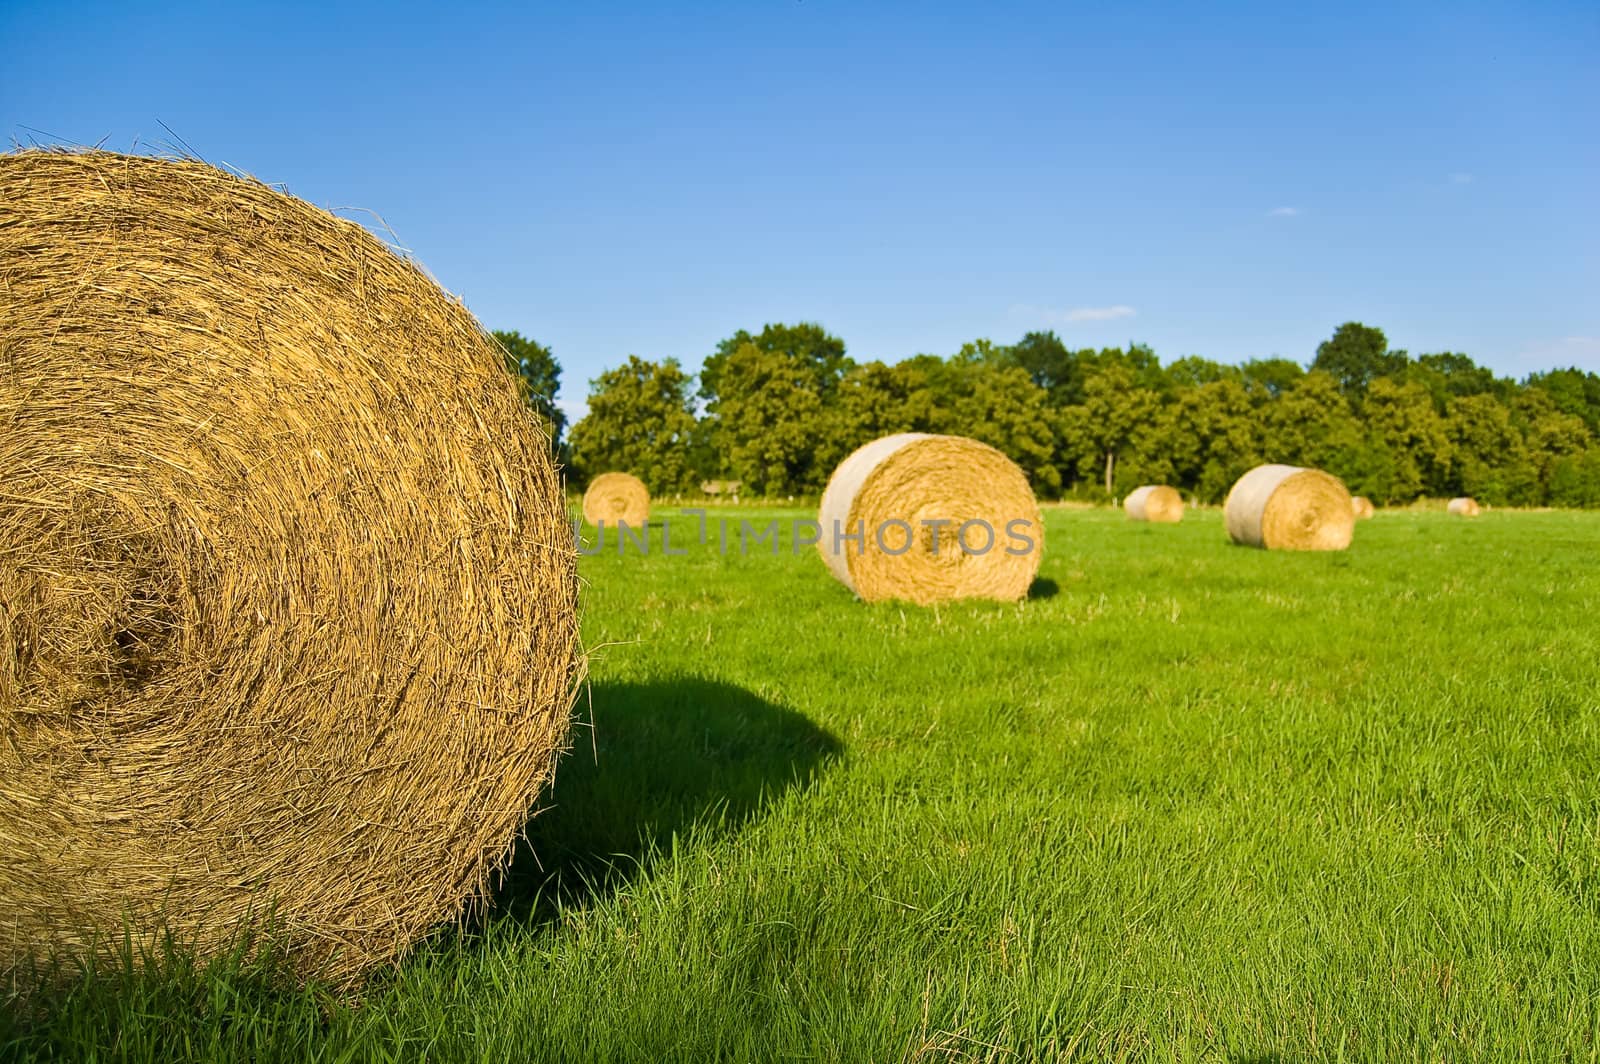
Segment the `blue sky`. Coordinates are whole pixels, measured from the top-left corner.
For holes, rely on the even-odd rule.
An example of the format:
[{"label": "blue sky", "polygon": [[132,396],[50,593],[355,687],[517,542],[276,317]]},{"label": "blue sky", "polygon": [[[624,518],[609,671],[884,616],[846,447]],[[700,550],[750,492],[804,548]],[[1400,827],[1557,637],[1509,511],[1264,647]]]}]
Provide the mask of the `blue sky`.
[{"label": "blue sky", "polygon": [[515,328],[552,346],[565,368],[564,400],[576,406],[590,377],[632,353],[696,365],[722,336],[771,321],[820,320],[861,359],[950,352],[977,336],[1007,342],[1034,328],[1054,328],[1071,346],[1149,342],[1166,360],[1193,353],[1231,362],[1281,354],[1304,362],[1340,321],[1364,320],[1410,351],[1461,350],[1509,375],[1570,363],[1600,370],[1600,4],[1419,5],[1310,10],[1282,6],[878,5],[791,0],[684,6],[587,4],[202,7],[22,3],[0,2],[0,122],[11,140],[158,147],[176,135],[207,160],[236,166],[326,207],[370,209],[491,328]]}]

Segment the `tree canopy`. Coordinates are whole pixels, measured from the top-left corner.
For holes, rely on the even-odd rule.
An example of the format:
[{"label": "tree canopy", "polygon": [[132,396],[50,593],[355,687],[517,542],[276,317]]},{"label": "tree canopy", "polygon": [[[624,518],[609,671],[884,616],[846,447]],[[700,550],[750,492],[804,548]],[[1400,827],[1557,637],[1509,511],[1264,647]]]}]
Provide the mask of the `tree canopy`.
[{"label": "tree canopy", "polygon": [[1519,383],[1499,376],[1458,351],[1422,355],[1390,350],[1383,330],[1352,322],[1339,326],[1304,365],[1283,356],[1226,364],[1190,354],[1166,365],[1146,346],[1071,349],[1053,332],[1029,332],[1013,345],[975,339],[948,355],[920,354],[896,363],[851,360],[842,341],[815,323],[769,324],[757,332],[739,330],[716,346],[696,381],[672,360],[652,362],[634,356],[591,382],[588,415],[570,430],[572,458],[580,477],[615,468],[635,472],[656,492],[683,491],[702,479],[739,479],[748,495],[818,494],[841,458],[873,438],[900,431],[957,432],[989,443],[1015,459],[1042,497],[1111,498],[1145,482],[1166,482],[1201,500],[1219,501],[1239,475],[1263,461],[1315,465],[1343,478],[1353,491],[1387,504],[1466,493],[1494,505],[1600,506],[1600,375],[1569,367],[1534,374]]},{"label": "tree canopy", "polygon": [[695,478],[688,459],[698,429],[692,402],[692,378],[673,360],[650,362],[631,355],[624,365],[605,372],[591,382],[587,413],[571,431],[572,461],[585,478],[609,471],[629,472],[643,480],[653,494],[690,490]]},{"label": "tree canopy", "polygon": [[796,325],[767,324],[756,337],[742,329],[718,344],[715,352],[705,358],[699,375],[701,396],[713,412],[723,392],[722,377],[727,360],[742,347],[751,346],[764,353],[785,356],[791,359],[809,375],[812,389],[819,398],[828,399],[851,366],[843,340],[828,333],[819,324],[802,322]]},{"label": "tree canopy", "polygon": [[559,390],[560,367],[549,348],[523,336],[518,331],[496,331],[491,334],[501,347],[507,369],[514,377],[525,400],[539,415],[550,434],[553,445],[559,445],[566,426],[566,417],[555,402]]}]

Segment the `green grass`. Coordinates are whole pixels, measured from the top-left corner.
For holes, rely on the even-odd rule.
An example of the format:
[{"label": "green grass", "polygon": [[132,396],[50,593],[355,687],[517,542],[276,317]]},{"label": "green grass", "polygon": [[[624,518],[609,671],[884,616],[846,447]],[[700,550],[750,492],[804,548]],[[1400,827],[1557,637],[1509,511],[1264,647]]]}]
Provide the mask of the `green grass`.
[{"label": "green grass", "polygon": [[[20,1057],[155,1060],[214,1055],[256,1060],[879,1060],[960,1058],[1126,1060],[1590,1060],[1600,1048],[1600,513],[1493,513],[1471,522],[1425,513],[1383,515],[1360,526],[1352,550],[1334,555],[1275,554],[1228,546],[1214,510],[1174,527],[1135,526],[1108,512],[1053,510],[1038,595],[1018,605],[864,606],[827,576],[816,555],[587,557],[584,638],[596,651],[580,730],[554,790],[494,914],[482,926],[443,935],[394,973],[374,978],[356,1007],[320,991],[281,990],[251,967],[196,974],[174,959],[159,974],[92,979],[0,1034],[0,1052]],[[677,544],[693,541],[692,519],[672,518]]]}]

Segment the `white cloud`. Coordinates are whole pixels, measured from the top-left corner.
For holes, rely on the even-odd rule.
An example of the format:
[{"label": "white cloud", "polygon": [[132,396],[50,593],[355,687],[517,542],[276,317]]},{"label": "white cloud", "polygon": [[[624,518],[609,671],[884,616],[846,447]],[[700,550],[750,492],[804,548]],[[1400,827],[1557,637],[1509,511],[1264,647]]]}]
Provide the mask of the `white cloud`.
[{"label": "white cloud", "polygon": [[1135,308],[1121,304],[1103,307],[1080,307],[1066,310],[1061,319],[1068,322],[1106,321],[1132,317],[1136,314]]},{"label": "white cloud", "polygon": [[1474,174],[1463,172],[1457,172],[1449,174],[1449,183],[1459,185],[1472,183],[1474,179]]},{"label": "white cloud", "polygon": [[1111,321],[1136,316],[1135,307],[1120,304],[1102,307],[1079,307],[1064,309],[1018,304],[1010,308],[1012,314],[1017,317],[1053,324]]},{"label": "white cloud", "polygon": [[1301,209],[1290,206],[1281,206],[1272,209],[1267,213],[1272,217],[1295,217],[1301,215]]}]

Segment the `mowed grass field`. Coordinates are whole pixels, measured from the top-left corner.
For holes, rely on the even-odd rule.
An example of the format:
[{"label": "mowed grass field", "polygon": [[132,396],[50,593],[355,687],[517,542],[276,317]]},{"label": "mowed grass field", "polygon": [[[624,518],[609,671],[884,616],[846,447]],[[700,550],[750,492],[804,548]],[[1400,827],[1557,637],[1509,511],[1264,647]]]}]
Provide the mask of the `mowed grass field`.
[{"label": "mowed grass field", "polygon": [[[725,557],[696,543],[694,518],[667,515],[684,557],[602,555],[583,559],[585,642],[594,649],[581,729],[494,912],[471,927],[441,935],[395,973],[374,977],[355,1003],[321,990],[283,990],[254,968],[197,976],[175,961],[161,975],[97,979],[4,1031],[0,1052],[23,1059],[516,1060],[1591,1060],[1600,1048],[1600,514],[1492,513],[1471,521],[1406,511],[1362,523],[1348,553],[1294,556],[1229,546],[1217,511],[1191,513],[1181,526],[1134,526],[1110,511],[1047,510],[1048,546],[1035,596],[1017,605],[865,606],[829,577],[813,550]],[[798,511],[725,511],[729,520],[809,517]]]}]

